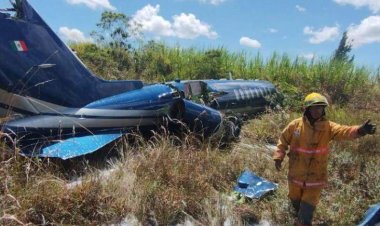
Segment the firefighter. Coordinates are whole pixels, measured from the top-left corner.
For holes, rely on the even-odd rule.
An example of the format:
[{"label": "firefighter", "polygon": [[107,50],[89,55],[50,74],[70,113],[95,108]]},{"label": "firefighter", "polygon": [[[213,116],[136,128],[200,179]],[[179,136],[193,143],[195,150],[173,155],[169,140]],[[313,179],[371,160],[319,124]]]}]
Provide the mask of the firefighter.
[{"label": "firefighter", "polygon": [[273,156],[275,163],[275,167],[279,172],[281,169],[281,164],[289,147],[288,155],[289,159],[288,185],[289,191],[288,196],[295,211],[297,218],[296,225],[311,225],[315,208],[319,201],[321,192],[327,181],[327,170],[329,151],[329,142],[332,140],[347,140],[354,139],[369,134],[374,134],[376,130],[376,125],[367,120],[362,126],[349,126],[341,125],[325,119],[325,108],[329,105],[326,97],[318,93],[311,93],[305,97],[304,104],[304,112],[303,117],[293,120],[283,131],[278,141],[277,148]]}]

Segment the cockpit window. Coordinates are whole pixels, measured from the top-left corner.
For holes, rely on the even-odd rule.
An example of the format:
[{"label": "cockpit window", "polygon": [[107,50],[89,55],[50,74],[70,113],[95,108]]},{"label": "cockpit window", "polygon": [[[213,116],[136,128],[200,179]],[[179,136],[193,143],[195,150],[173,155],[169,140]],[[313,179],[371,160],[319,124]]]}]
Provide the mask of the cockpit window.
[{"label": "cockpit window", "polygon": [[193,97],[201,95],[203,91],[202,90],[202,86],[201,81],[192,81],[190,82],[186,82],[184,85],[184,87],[185,97],[189,99],[189,97]]},{"label": "cockpit window", "polygon": [[207,90],[207,85],[205,82],[201,81],[189,81],[184,84],[184,90],[185,98],[190,100],[190,99],[196,102],[199,102],[205,104],[208,102],[209,98],[208,89]]}]

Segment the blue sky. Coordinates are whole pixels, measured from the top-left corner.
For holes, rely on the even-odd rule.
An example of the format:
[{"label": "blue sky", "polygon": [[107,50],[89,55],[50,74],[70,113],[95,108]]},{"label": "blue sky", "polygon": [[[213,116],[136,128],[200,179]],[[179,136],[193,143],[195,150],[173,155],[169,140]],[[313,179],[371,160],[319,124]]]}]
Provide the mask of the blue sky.
[{"label": "blue sky", "polygon": [[[363,65],[375,70],[380,64],[380,0],[154,0],[29,0],[30,3],[61,38],[65,41],[70,42],[91,41],[90,32],[96,29],[96,23],[99,22],[101,13],[105,10],[112,10],[123,13],[140,24],[145,40],[160,40],[170,45],[179,45],[185,48],[194,47],[202,49],[223,47],[233,52],[244,52],[253,56],[259,53],[266,58],[274,52],[287,54],[293,58],[298,57],[321,59],[329,57],[337,47],[344,31],[348,31],[348,39],[352,40],[353,49],[351,53],[355,55],[355,62],[359,65]],[[7,0],[0,0],[0,9],[8,5]]]}]

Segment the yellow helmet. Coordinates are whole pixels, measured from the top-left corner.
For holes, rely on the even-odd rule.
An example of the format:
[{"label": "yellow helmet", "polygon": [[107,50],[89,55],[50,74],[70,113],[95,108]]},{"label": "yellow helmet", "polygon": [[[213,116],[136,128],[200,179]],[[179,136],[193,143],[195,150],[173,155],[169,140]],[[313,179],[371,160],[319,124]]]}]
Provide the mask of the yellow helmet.
[{"label": "yellow helmet", "polygon": [[327,100],[326,97],[318,93],[313,92],[313,93],[308,94],[305,98],[304,102],[304,106],[305,108],[313,106],[321,105],[323,106],[327,106],[329,105]]}]

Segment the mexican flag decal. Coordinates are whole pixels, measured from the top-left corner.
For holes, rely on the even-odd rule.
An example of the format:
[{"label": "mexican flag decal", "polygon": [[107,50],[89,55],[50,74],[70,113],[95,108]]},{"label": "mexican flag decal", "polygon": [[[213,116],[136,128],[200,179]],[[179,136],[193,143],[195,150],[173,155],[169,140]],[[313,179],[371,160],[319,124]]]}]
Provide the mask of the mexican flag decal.
[{"label": "mexican flag decal", "polygon": [[11,43],[12,47],[15,51],[24,52],[28,51],[28,49],[24,41],[19,40],[15,40],[17,41],[14,41]]}]

